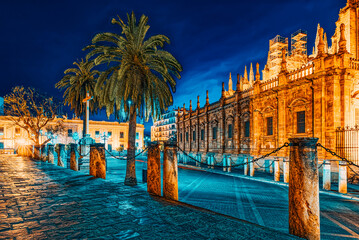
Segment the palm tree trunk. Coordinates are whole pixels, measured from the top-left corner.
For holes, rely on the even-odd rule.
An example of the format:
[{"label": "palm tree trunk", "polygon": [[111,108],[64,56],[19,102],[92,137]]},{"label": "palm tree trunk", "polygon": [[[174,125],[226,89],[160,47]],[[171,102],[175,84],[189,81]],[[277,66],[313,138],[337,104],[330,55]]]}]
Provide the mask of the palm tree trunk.
[{"label": "palm tree trunk", "polygon": [[133,186],[137,185],[136,173],[135,162],[135,152],[136,132],[136,110],[135,110],[130,114],[129,125],[128,141],[127,158],[127,164],[126,168],[125,185]]}]

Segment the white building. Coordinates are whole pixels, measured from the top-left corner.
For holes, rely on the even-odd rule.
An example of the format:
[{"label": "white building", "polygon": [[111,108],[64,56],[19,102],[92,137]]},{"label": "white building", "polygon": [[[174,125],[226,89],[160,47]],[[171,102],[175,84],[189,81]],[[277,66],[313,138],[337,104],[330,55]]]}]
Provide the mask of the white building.
[{"label": "white building", "polygon": [[169,138],[174,137],[176,136],[177,132],[176,126],[177,124],[177,120],[178,110],[171,110],[173,111],[169,111],[162,115],[158,121],[154,122],[154,124],[151,128],[151,141],[163,142],[168,140]]},{"label": "white building", "polygon": [[[96,143],[105,143],[106,147],[109,151],[116,150],[119,148],[126,150],[128,146],[128,130],[129,128],[128,123],[123,123],[104,121],[93,121],[89,120],[89,130],[90,136],[94,139]],[[29,139],[27,131],[15,125],[4,116],[0,116],[0,149],[16,149],[21,145],[31,145],[34,143]],[[64,132],[51,136],[45,130],[40,138],[41,143],[45,142],[49,137],[52,139],[49,143],[55,144],[60,143],[66,144],[73,143],[78,143],[78,139],[82,138],[83,121],[79,119],[63,119]],[[144,148],[144,125],[140,124],[137,124],[136,131],[136,148],[139,150]],[[49,123],[49,125],[55,124],[55,121]]]}]

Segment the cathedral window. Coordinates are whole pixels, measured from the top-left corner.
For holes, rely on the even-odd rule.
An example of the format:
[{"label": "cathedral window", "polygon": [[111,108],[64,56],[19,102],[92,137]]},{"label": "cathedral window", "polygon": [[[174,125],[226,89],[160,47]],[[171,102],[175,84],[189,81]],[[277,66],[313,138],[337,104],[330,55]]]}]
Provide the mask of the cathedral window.
[{"label": "cathedral window", "polygon": [[232,138],[233,134],[232,124],[229,124],[228,127],[228,138]]},{"label": "cathedral window", "polygon": [[196,131],[193,131],[193,140],[195,143],[196,139]]},{"label": "cathedral window", "polygon": [[180,133],[180,141],[182,142],[183,141],[182,137],[182,133]]},{"label": "cathedral window", "polygon": [[245,137],[250,137],[250,122],[249,121],[245,121],[244,124],[245,125],[244,128],[244,133]]},{"label": "cathedral window", "polygon": [[204,138],[204,129],[201,129],[201,139],[203,142]]},{"label": "cathedral window", "polygon": [[188,132],[186,132],[186,139],[185,139],[187,143],[189,141],[188,134]]},{"label": "cathedral window", "polygon": [[212,138],[213,140],[217,139],[217,127],[213,127],[212,129],[213,133],[213,137]]},{"label": "cathedral window", "polygon": [[305,111],[299,111],[301,112],[297,112],[297,133],[305,133]]},{"label": "cathedral window", "polygon": [[267,133],[268,137],[269,135],[273,135],[273,117],[267,117]]}]

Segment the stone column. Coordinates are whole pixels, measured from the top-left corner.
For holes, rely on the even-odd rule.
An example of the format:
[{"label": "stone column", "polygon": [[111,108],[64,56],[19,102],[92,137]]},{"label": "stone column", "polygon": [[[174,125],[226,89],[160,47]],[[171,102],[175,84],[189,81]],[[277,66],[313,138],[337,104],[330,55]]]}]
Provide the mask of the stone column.
[{"label": "stone column", "polygon": [[338,185],[338,189],[339,193],[343,193],[346,194],[347,192],[347,163],[344,161],[340,161],[339,164],[339,172]]},{"label": "stone column", "polygon": [[89,170],[91,175],[97,178],[101,178],[106,179],[106,166],[105,149],[105,145],[100,143],[90,144],[90,168]]},{"label": "stone column", "polygon": [[58,144],[58,160],[57,165],[61,167],[64,167],[64,162],[66,159],[65,149],[65,145],[63,144]]},{"label": "stone column", "polygon": [[330,161],[328,161],[322,160],[324,161],[323,164],[323,189],[327,190],[331,190],[331,165]]},{"label": "stone column", "polygon": [[77,148],[77,144],[71,143],[70,146],[70,169],[75,170],[73,171],[78,171],[78,157]]},{"label": "stone column", "polygon": [[250,174],[251,175],[249,176],[254,177],[255,172],[254,163],[253,161],[254,157],[249,157],[249,162],[250,160],[249,166],[250,170],[249,168]]},{"label": "stone column", "polygon": [[54,164],[54,145],[52,144],[48,144],[48,150],[47,159],[48,163]]},{"label": "stone column", "polygon": [[288,158],[283,158],[283,171],[284,179],[283,179],[285,183],[288,183],[289,181],[289,169],[290,163]]},{"label": "stone column", "polygon": [[320,225],[319,192],[319,184],[317,159],[316,144],[319,138],[290,138],[291,147],[290,148],[290,164],[289,187],[289,233],[306,239],[315,240],[320,240]]},{"label": "stone column", "polygon": [[274,181],[280,181],[280,162],[278,158],[275,158],[274,163]]},{"label": "stone column", "polygon": [[163,196],[168,199],[173,200],[178,200],[178,170],[176,152],[176,146],[168,143],[165,143],[164,151],[163,172]]},{"label": "stone column", "polygon": [[250,156],[244,158],[244,160],[245,165],[244,166],[244,175],[248,175],[249,164],[248,166],[249,162],[249,157]]},{"label": "stone column", "polygon": [[161,196],[161,170],[160,151],[159,144],[155,143],[151,143],[149,146],[148,151],[147,164],[147,190],[149,194],[152,194],[157,196]]}]

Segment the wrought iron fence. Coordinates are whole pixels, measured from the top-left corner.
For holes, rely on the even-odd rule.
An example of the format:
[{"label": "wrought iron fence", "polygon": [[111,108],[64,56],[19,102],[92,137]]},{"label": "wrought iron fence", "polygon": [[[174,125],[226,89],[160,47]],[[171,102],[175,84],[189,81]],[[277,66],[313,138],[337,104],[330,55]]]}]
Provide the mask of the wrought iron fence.
[{"label": "wrought iron fence", "polygon": [[354,164],[359,165],[359,126],[357,125],[354,127],[340,127],[336,129],[336,152],[341,156],[353,162]]}]

